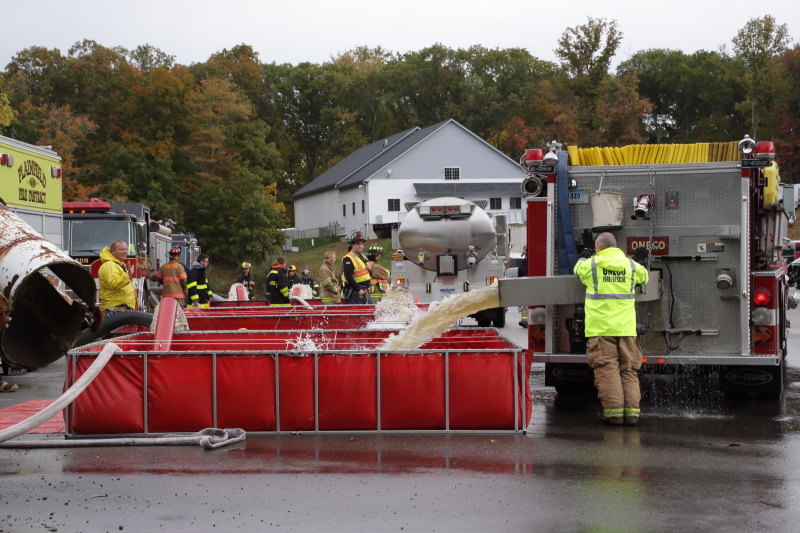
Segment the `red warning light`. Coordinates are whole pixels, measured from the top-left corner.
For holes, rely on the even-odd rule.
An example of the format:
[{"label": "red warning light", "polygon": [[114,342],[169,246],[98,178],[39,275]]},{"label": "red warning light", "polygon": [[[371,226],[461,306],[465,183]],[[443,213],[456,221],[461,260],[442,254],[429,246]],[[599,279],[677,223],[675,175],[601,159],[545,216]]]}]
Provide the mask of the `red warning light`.
[{"label": "red warning light", "polygon": [[769,304],[771,300],[771,292],[767,288],[761,287],[754,290],[753,300],[756,306],[765,306]]}]

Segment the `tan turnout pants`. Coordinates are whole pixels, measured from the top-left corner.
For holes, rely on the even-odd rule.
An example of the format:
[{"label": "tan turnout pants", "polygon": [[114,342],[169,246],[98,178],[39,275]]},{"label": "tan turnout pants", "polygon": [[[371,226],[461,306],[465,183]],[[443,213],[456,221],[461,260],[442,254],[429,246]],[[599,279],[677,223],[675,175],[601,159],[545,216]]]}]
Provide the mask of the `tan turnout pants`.
[{"label": "tan turnout pants", "polygon": [[641,345],[637,342],[636,337],[613,337],[601,336],[590,338],[587,345],[587,362],[594,371],[594,380],[604,412],[604,417],[608,419],[618,419],[627,418],[638,419],[641,394],[637,372],[642,366],[642,356]]}]

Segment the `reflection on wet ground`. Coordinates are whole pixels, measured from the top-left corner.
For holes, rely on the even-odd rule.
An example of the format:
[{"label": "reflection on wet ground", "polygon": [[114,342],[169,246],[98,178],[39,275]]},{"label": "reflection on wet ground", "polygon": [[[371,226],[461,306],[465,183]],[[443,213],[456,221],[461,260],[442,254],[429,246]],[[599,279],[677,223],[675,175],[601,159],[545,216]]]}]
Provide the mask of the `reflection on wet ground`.
[{"label": "reflection on wet ground", "polygon": [[[796,417],[800,387],[790,387],[782,400],[766,400],[750,398],[732,399],[719,392],[714,377],[643,376],[643,419],[637,428],[615,428],[599,423],[599,404],[595,397],[574,397],[558,395],[551,389],[543,387],[543,369],[535,365],[530,382],[535,393],[531,425],[526,435],[508,433],[486,434],[316,434],[248,435],[246,446],[237,446],[216,455],[212,463],[204,453],[190,453],[178,448],[165,448],[158,452],[159,462],[144,460],[154,452],[148,449],[130,449],[120,452],[100,454],[93,448],[64,451],[62,469],[77,473],[99,472],[202,475],[216,472],[266,474],[316,474],[339,473],[412,474],[460,470],[476,473],[519,474],[531,473],[538,468],[536,457],[540,454],[549,455],[555,446],[560,450],[573,449],[577,457],[600,444],[618,446],[663,446],[728,448],[776,443],[786,435],[796,435],[798,426]],[[790,369],[789,380],[800,380],[798,369]]]}]

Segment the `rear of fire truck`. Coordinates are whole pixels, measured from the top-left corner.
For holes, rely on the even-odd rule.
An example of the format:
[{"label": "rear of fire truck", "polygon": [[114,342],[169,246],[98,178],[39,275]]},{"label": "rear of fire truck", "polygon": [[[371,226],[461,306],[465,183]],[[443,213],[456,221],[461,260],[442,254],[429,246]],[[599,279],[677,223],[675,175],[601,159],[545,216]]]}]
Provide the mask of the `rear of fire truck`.
[{"label": "rear of fire truck", "polygon": [[563,150],[555,141],[544,150],[528,150],[522,161],[529,175],[523,187],[527,193],[529,278],[501,280],[501,305],[531,305],[529,338],[535,361],[545,363],[545,384],[563,393],[592,387],[592,370],[586,365],[583,305],[585,290],[571,271],[583,246],[593,247],[595,236],[607,230],[615,235],[619,247],[630,256],[644,248],[651,282],[636,290],[637,329],[644,354],[643,372],[673,372],[690,369],[701,374],[718,373],[721,388],[733,392],[750,392],[777,397],[784,389],[786,345],[786,309],[797,306],[797,298],[788,291],[787,265],[782,249],[788,225],[794,222],[794,188],[781,186],[773,142],[755,142],[748,137],[737,143],[708,143]]},{"label": "rear of fire truck", "polygon": [[193,234],[177,233],[172,233],[171,238],[172,246],[179,246],[181,253],[179,260],[186,268],[191,268],[192,264],[196,261],[201,251],[197,238]]}]

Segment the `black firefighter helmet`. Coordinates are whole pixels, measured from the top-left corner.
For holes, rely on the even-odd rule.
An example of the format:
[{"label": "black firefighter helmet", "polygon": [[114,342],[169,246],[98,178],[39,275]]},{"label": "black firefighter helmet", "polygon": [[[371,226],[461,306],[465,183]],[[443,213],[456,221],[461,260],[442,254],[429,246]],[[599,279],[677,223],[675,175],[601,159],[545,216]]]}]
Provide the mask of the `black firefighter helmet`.
[{"label": "black firefighter helmet", "polygon": [[354,244],[358,242],[366,242],[367,240],[362,232],[358,231],[355,231],[351,236],[349,241],[348,242],[350,245]]}]

